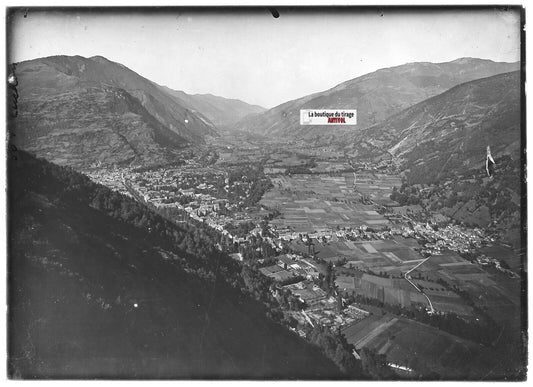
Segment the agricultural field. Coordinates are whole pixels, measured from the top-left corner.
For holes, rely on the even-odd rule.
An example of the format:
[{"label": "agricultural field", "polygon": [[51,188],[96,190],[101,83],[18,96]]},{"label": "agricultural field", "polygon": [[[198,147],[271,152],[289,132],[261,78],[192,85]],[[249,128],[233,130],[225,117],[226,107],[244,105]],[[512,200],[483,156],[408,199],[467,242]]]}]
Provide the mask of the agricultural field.
[{"label": "agricultural field", "polygon": [[[430,299],[435,310],[444,313],[451,312],[464,316],[472,316],[472,307],[468,305],[466,301],[455,292],[436,282],[440,278],[453,278],[447,272],[448,268],[454,269],[468,267],[468,270],[476,270],[477,275],[487,275],[482,269],[458,256],[435,256],[426,261],[414,249],[412,239],[397,237],[392,240],[380,240],[353,242],[349,241],[333,243],[328,243],[328,248],[344,243],[352,248],[348,251],[341,251],[348,262],[341,268],[335,270],[342,276],[338,283],[339,289],[345,289],[393,305],[399,305],[407,307],[417,304],[428,307],[425,297],[401,276],[421,262],[419,267],[411,273],[414,282]],[[342,274],[351,277],[359,276],[359,280],[354,283],[347,278],[343,278]],[[362,279],[360,273],[369,271],[389,278],[363,274]],[[317,246],[315,250],[320,258],[321,247]],[[444,262],[439,265],[439,257]],[[464,284],[458,280],[452,284],[458,283]],[[431,273],[430,268],[435,271]]]},{"label": "agricultural field", "polygon": [[[313,254],[321,263],[317,265],[323,274],[328,261],[335,265],[335,283],[339,290],[377,300],[386,304],[411,308],[430,307],[428,297],[434,310],[441,313],[452,313],[473,321],[480,309],[505,328],[494,340],[497,345],[514,345],[520,342],[520,301],[516,296],[520,290],[520,281],[478,262],[471,262],[452,250],[440,249],[428,258],[419,252],[423,247],[417,239],[386,231],[390,227],[395,230],[407,228],[396,223],[392,225],[387,218],[376,211],[376,204],[393,205],[388,198],[394,187],[400,185],[399,178],[385,175],[344,173],[336,176],[313,174],[277,175],[271,178],[274,187],[263,196],[259,204],[279,211],[280,215],[269,224],[289,241],[288,246],[294,253]],[[456,378],[481,378],[495,366],[496,360],[486,355],[486,349],[477,344],[403,317],[390,315],[380,311],[344,329],[347,339],[359,349],[365,347],[386,355],[389,362],[427,374],[430,370]],[[519,266],[514,254],[504,247],[489,247],[484,254],[503,260],[513,269]],[[411,282],[424,292],[422,294],[402,276],[419,264],[410,274]],[[444,235],[444,242],[453,245],[454,236]],[[344,229],[358,231],[344,234]],[[311,243],[306,239],[309,234]]]},{"label": "agricultural field", "polygon": [[294,153],[284,152],[275,152],[270,154],[266,162],[266,166],[275,168],[286,167],[291,167],[302,166],[307,164],[311,161],[310,157],[298,155]]},{"label": "agricultural field", "polygon": [[401,187],[401,180],[399,176],[374,173],[368,173],[364,174],[353,174],[355,189],[378,204],[387,205],[393,205],[398,203],[391,200],[390,196],[394,187]]},{"label": "agricultural field", "polygon": [[[520,301],[516,295],[520,293],[520,280],[507,277],[500,273],[489,273],[479,265],[468,261],[451,251],[447,251],[440,255],[434,255],[411,274],[416,281],[423,279],[430,280],[428,287],[436,288],[435,281],[440,279],[450,285],[468,293],[473,303],[480,308],[486,308],[487,313],[495,320],[500,322],[519,324],[518,312],[520,308]],[[441,308],[460,314],[465,314],[471,308],[466,308],[458,303],[455,297],[450,297],[443,291],[433,292],[425,289],[426,294]]]},{"label": "agricultural field", "polygon": [[341,330],[349,343],[354,345],[358,352],[363,348],[368,348],[385,355],[390,363],[409,368],[416,372],[428,373],[430,371],[448,375],[452,378],[480,378],[496,365],[497,359],[489,357],[487,351],[482,346],[418,322],[389,314],[383,315],[372,315],[352,325]]},{"label": "agricultural field", "polygon": [[309,169],[313,172],[316,173],[342,172],[348,170],[353,170],[349,163],[345,162],[317,161],[315,167]]},{"label": "agricultural field", "polygon": [[311,175],[282,176],[271,178],[274,188],[265,194],[261,200],[260,204],[281,212],[281,216],[270,223],[277,228],[284,228],[288,227],[295,232],[302,233],[310,233],[346,227],[356,227],[363,226],[380,228],[390,223],[387,219],[375,211],[374,207],[360,203],[361,195],[354,190],[354,179],[352,174],[345,174],[341,176]]},{"label": "agricultural field", "polygon": [[[316,256],[326,261],[336,261],[343,258],[347,259],[346,267],[354,268],[364,270],[370,270],[374,272],[383,272],[395,276],[410,269],[424,259],[412,246],[411,239],[399,237],[401,238],[386,240],[365,240],[351,241],[344,239],[337,238],[326,242],[314,241]],[[301,242],[297,240],[291,243],[291,248],[298,250],[304,248],[308,248]]]}]

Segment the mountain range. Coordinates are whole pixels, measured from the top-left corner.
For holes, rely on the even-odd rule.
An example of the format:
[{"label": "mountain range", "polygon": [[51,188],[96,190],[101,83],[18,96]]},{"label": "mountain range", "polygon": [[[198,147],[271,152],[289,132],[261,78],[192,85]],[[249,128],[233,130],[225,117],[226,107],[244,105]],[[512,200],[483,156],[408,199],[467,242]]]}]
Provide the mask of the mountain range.
[{"label": "mountain range", "polygon": [[267,109],[257,105],[251,105],[237,99],[229,99],[209,94],[195,94],[191,95],[184,92],[175,90],[162,86],[162,89],[174,98],[179,103],[189,107],[194,112],[198,112],[206,117],[219,129],[228,129],[241,119],[250,114],[258,114],[263,112]]},{"label": "mountain range", "polygon": [[521,113],[520,72],[515,71],[460,84],[441,94],[428,99],[400,112],[377,124],[354,134],[344,135],[343,141],[348,154],[354,157],[365,158],[376,158],[385,153],[399,164],[410,169],[411,180],[415,182],[426,182],[438,180],[443,173],[463,172],[475,167],[483,171],[487,146],[491,146],[492,154],[497,158],[507,154],[517,162],[520,154]]},{"label": "mountain range", "polygon": [[[203,144],[207,136],[218,136],[217,129],[243,131],[279,139],[304,139],[322,142],[337,138],[359,141],[365,146],[372,141],[361,141],[357,134],[374,125],[384,124],[391,131],[391,123],[387,119],[423,101],[436,96],[462,83],[499,74],[518,70],[519,63],[502,63],[473,58],[463,58],[444,63],[412,63],[379,70],[345,82],[329,90],[288,102],[266,111],[261,107],[207,94],[191,95],[159,85],[139,75],[122,65],[98,56],[92,58],[57,56],[17,63],[16,70],[18,81],[18,116],[10,126],[14,144],[57,163],[81,168],[89,166],[166,164],[176,161],[183,150]],[[328,126],[299,126],[299,109],[355,108],[358,112],[356,127]],[[385,130],[378,131],[383,138],[373,140],[379,142],[392,135]]]},{"label": "mountain range", "polygon": [[217,128],[210,118],[220,124],[227,124],[232,115],[236,119],[249,112],[258,112],[261,108],[238,101],[207,95],[193,96],[161,87],[124,66],[99,56],[88,58],[77,56],[55,56],[17,63],[15,73],[18,80],[18,117],[14,119],[10,128],[15,145],[60,164],[82,167],[95,165],[169,163],[175,159],[183,148],[204,143],[206,136],[218,136]]},{"label": "mountain range", "polygon": [[[440,63],[416,62],[379,70],[342,83],[326,91],[313,94],[285,103],[259,114],[251,114],[239,121],[232,129],[239,131],[246,131],[265,136],[287,139],[311,139],[333,135],[339,132],[356,131],[369,127],[393,115],[426,99],[439,94],[461,83],[519,69],[519,63],[506,63],[474,58],[461,58],[450,62]],[[355,128],[332,125],[326,126],[300,126],[299,117],[300,109],[343,109],[357,109],[357,124]]]}]

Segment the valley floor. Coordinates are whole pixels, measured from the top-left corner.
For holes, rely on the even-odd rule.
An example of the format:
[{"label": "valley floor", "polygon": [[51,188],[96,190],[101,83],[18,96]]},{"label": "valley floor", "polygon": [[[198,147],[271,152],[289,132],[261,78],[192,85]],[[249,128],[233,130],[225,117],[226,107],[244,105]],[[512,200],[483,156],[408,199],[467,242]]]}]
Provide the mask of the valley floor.
[{"label": "valley floor", "polygon": [[393,167],[358,162],[332,150],[298,143],[279,144],[226,136],[210,146],[218,155],[217,161],[206,164],[197,159],[171,169],[162,168],[140,172],[129,169],[87,172],[93,179],[158,208],[175,208],[186,214],[175,217],[178,222],[189,218],[206,223],[233,242],[228,252],[237,260],[273,280],[271,291],[293,323],[290,329],[304,337],[310,326],[322,326],[333,331],[340,330],[355,350],[354,355],[358,359],[365,348],[385,356],[388,366],[399,377],[436,377],[450,379],[516,378],[524,372],[522,360],[512,356],[503,361],[498,360],[514,346],[523,347],[521,332],[523,328],[521,291],[523,274],[518,251],[497,240],[489,228],[466,226],[419,205],[401,205],[390,198],[402,184],[402,178]]}]

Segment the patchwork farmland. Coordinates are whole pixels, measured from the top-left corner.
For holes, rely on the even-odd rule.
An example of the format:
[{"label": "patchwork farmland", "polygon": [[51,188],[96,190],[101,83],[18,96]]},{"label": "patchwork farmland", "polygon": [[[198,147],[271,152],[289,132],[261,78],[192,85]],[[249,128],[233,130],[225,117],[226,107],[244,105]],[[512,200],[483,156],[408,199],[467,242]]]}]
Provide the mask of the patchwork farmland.
[{"label": "patchwork farmland", "polygon": [[[361,226],[374,227],[379,227],[390,224],[387,219],[375,211],[374,206],[361,203],[362,192],[366,192],[367,197],[380,201],[389,196],[393,187],[399,185],[399,179],[381,175],[372,180],[367,178],[357,180],[353,174],[345,173],[340,176],[312,175],[278,176],[271,179],[274,187],[262,197],[260,204],[281,212],[281,216],[270,223],[274,226],[281,229],[288,228],[299,233],[310,233],[345,227],[357,227]],[[376,192],[375,187],[379,187],[378,193],[369,194],[370,191]]]},{"label": "patchwork farmland", "polygon": [[[335,262],[341,259],[346,259],[346,266],[354,269],[369,270],[376,272],[380,271],[392,275],[398,275],[410,269],[415,265],[423,260],[423,257],[416,251],[411,239],[396,236],[394,239],[386,240],[375,240],[353,241],[333,237],[327,242],[319,241],[315,241],[314,249],[317,257],[326,261],[331,261]],[[299,240],[293,240],[290,245],[292,249],[303,252],[307,250],[307,245]]]},{"label": "patchwork farmland", "polygon": [[[497,369],[496,360],[487,355],[488,348],[466,339],[460,334],[426,325],[404,311],[425,311],[436,316],[454,316],[474,325],[482,319],[491,319],[509,328],[495,333],[492,345],[519,342],[520,306],[513,294],[518,294],[520,284],[519,279],[488,270],[478,261],[468,259],[460,255],[472,248],[480,239],[476,232],[466,233],[458,225],[435,229],[428,225],[409,221],[409,216],[389,217],[378,212],[381,205],[397,209],[389,198],[393,188],[400,185],[400,178],[385,175],[344,173],[335,176],[319,174],[272,175],[273,188],[263,195],[260,204],[280,212],[269,223],[276,236],[289,251],[313,259],[323,275],[331,262],[335,275],[335,286],[343,298],[357,301],[368,314],[351,322],[347,320],[340,325],[349,343],[354,344],[358,354],[364,347],[387,357],[390,367],[401,373],[417,372],[427,374],[431,371],[456,377],[475,378],[483,377],[480,370]],[[273,278],[284,273],[265,273]],[[313,321],[322,321],[320,317],[315,316]]]}]

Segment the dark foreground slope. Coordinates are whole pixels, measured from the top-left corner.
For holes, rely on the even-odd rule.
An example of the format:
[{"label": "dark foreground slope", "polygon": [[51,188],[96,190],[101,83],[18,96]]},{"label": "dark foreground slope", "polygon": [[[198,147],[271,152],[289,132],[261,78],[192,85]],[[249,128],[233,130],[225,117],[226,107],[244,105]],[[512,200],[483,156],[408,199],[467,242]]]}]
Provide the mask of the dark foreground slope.
[{"label": "dark foreground slope", "polygon": [[143,206],[104,187],[93,184],[84,176],[18,151],[9,168],[9,260],[8,373],[13,378],[324,378],[338,378],[344,376],[318,349],[268,318],[264,306],[241,293],[242,282],[237,264],[210,246],[202,230],[185,225],[180,227],[166,221]]}]

